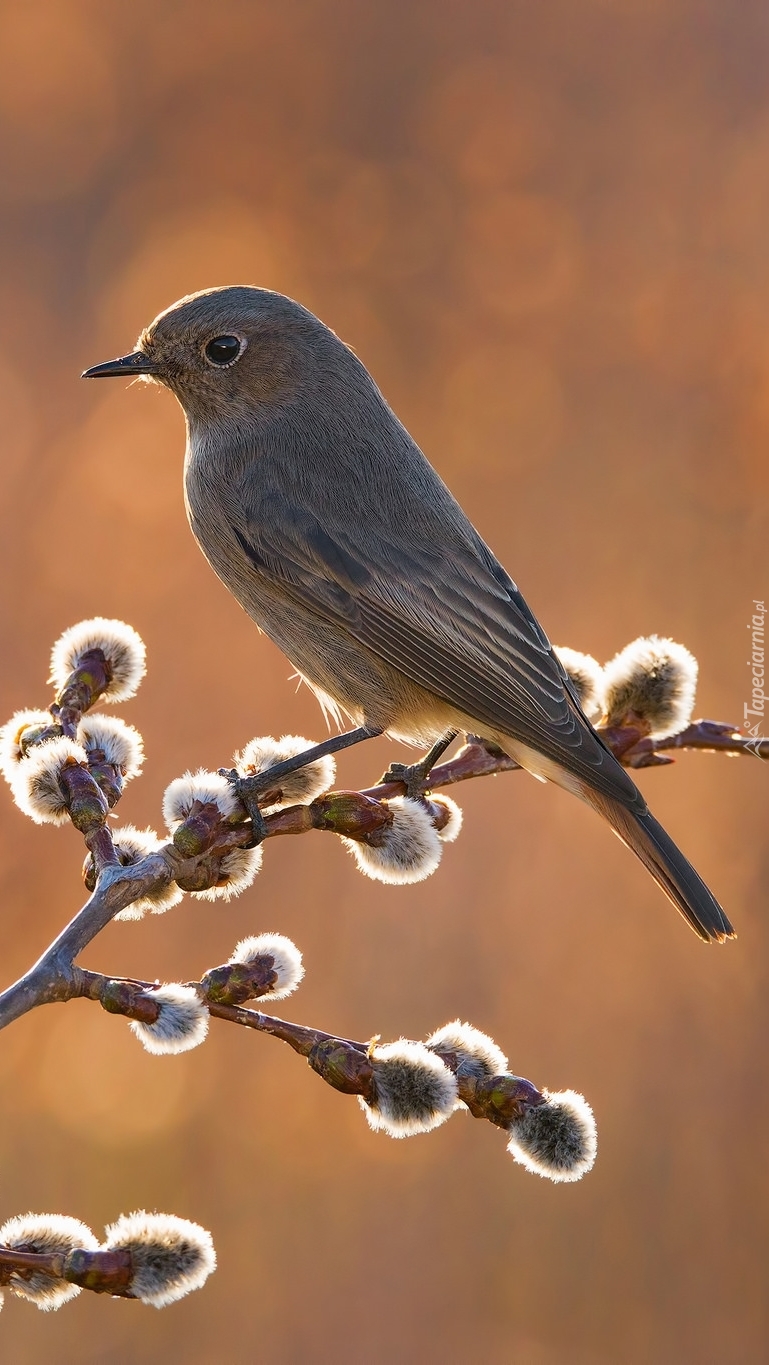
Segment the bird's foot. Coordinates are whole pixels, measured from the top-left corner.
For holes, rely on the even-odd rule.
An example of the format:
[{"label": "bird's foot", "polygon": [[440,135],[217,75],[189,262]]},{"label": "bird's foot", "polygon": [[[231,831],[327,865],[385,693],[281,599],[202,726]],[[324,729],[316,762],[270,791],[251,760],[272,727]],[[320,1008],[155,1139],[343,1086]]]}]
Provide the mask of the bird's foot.
[{"label": "bird's foot", "polygon": [[438,760],[456,737],[457,731],[450,731],[443,735],[420,761],[414,764],[392,763],[380,780],[380,784],[400,782],[405,786],[407,796],[412,799],[420,799],[428,785],[430,772]]},{"label": "bird's foot", "polygon": [[218,769],[219,773],[229,780],[238,799],[245,809],[252,823],[255,846],[262,842],[268,831],[258,800],[259,794],[274,789],[281,778],[329,754],[333,754],[382,733],[381,729],[371,726],[361,726],[351,731],[330,737],[325,741],[274,765],[264,771],[244,776],[235,769]]},{"label": "bird's foot", "polygon": [[425,781],[428,774],[424,767],[424,760],[422,762],[410,765],[402,763],[392,763],[379,780],[379,785],[384,785],[390,783],[402,783],[406,789],[406,795],[412,799],[419,799],[423,794]]},{"label": "bird's foot", "polygon": [[247,847],[256,847],[263,841],[267,834],[267,826],[262,812],[258,802],[258,788],[259,784],[255,784],[252,778],[245,778],[235,769],[218,769],[221,775],[227,777],[237,798],[244,807],[252,826],[253,838],[251,843]]}]

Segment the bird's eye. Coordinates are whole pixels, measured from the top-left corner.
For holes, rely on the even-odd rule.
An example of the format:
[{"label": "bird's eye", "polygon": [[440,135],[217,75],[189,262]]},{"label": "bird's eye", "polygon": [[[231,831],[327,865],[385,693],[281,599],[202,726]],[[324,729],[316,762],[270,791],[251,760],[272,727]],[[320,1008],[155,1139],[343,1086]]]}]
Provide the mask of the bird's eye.
[{"label": "bird's eye", "polygon": [[227,334],[215,337],[206,343],[204,350],[204,356],[209,363],[218,367],[227,367],[235,363],[242,353],[246,345],[245,339],[231,334]]}]

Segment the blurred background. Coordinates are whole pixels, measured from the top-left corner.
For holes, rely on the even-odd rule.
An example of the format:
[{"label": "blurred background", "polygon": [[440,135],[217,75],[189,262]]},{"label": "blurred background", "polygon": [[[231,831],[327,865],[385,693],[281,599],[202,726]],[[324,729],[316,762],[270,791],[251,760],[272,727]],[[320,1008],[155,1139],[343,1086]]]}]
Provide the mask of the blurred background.
[{"label": "blurred background", "polygon": [[[6,3],[0,13],[2,666],[0,721],[18,707],[45,704],[48,649],[62,628],[92,613],[125,618],[148,642],[149,676],[123,713],[146,737],[147,769],[120,806],[123,820],[157,825],[164,786],[188,766],[219,766],[254,733],[325,733],[316,703],[216,581],[190,537],[182,505],[183,419],[170,394],[150,386],[81,385],[81,369],[131,349],[142,326],[180,295],[214,284],[259,283],[298,297],[350,343],[523,590],[553,639],[605,659],[639,633],[668,633],[691,647],[701,664],[697,714],[739,723],[750,690],[746,630],[754,600],[769,598],[767,459],[769,432],[769,15],[757,0],[588,0],[360,3],[356,0],[133,0]],[[321,834],[268,846],[256,885],[228,907],[186,902],[164,918],[110,927],[83,962],[114,973],[185,980],[227,957],[239,936],[274,928],[303,949],[308,976],[286,1016],[352,1037],[420,1037],[458,1015],[491,1033],[535,1084],[585,1091],[599,1122],[599,1163],[581,1184],[556,1188],[513,1165],[501,1133],[466,1116],[408,1143],[370,1133],[355,1102],[332,1092],[280,1043],[220,1024],[197,1052],[163,1060],[145,1054],[122,1023],[83,1003],[36,1011],[0,1037],[0,1215],[54,1209],[102,1225],[143,1205],[191,1217],[213,1230],[220,1268],[202,1292],[163,1312],[85,1294],[56,1316],[8,1299],[0,1324],[3,1358],[17,1365],[231,1360],[316,1365],[478,1361],[494,1365],[585,1365],[765,1362],[769,1348],[767,1287],[769,934],[766,770],[755,760],[684,753],[673,768],[638,775],[650,803],[720,896],[740,932],[736,944],[706,950],[605,827],[571,798],[516,773],[464,787],[465,830],[431,881],[403,889],[366,882],[338,842]],[[4,795],[0,807],[2,984],[23,971],[80,905],[81,842],[71,829],[33,828]],[[384,740],[340,760],[340,785],[369,784],[399,752]]]}]

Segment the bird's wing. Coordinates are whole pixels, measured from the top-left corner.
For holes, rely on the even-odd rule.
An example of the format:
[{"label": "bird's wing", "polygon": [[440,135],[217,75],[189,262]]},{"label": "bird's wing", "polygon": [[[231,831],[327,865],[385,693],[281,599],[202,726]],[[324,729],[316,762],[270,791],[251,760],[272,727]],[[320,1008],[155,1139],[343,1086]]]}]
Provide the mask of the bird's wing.
[{"label": "bird's wing", "polygon": [[588,785],[629,805],[644,809],[643,799],[628,775],[585,720],[563,670],[539,624],[512,580],[467,522],[468,535],[441,526],[442,541],[423,534],[388,536],[378,523],[375,534],[357,542],[357,525],[332,535],[313,513],[289,506],[276,491],[271,497],[283,505],[262,504],[258,520],[235,532],[255,572],[272,581],[318,618],[319,629],[324,622],[345,630],[370,651],[486,729],[507,735],[538,751]]}]

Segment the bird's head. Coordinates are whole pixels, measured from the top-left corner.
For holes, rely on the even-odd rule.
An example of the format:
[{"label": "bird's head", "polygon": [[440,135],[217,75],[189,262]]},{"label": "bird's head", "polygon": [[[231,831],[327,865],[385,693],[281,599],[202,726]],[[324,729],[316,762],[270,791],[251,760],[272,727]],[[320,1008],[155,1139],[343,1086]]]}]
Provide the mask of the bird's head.
[{"label": "bird's head", "polygon": [[269,405],[283,405],[318,380],[328,348],[346,350],[335,336],[311,313],[284,295],[250,286],[231,286],[207,290],[185,297],[164,311],[142,332],[134,352],[84,371],[83,378],[140,377],[160,382],[173,391],[191,421],[246,415]]}]

